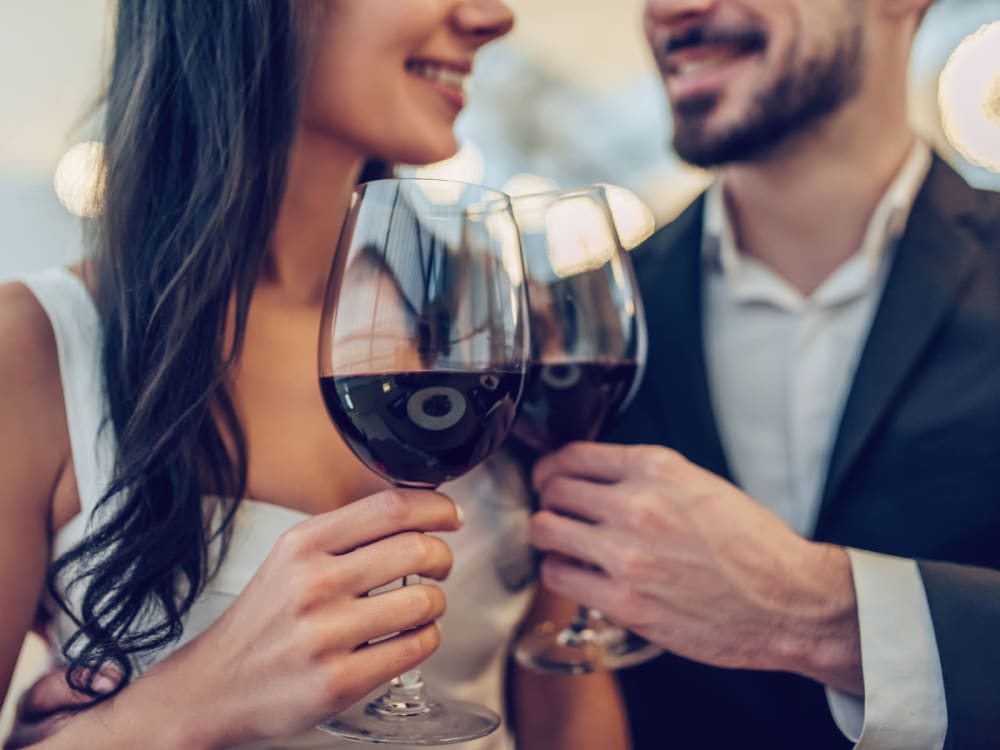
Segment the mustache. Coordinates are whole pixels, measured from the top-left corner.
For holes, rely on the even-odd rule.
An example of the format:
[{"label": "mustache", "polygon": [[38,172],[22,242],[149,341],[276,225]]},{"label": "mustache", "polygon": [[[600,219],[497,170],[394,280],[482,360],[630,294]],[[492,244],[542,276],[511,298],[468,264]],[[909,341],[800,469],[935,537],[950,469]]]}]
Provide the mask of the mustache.
[{"label": "mustache", "polygon": [[766,47],[768,39],[766,32],[762,28],[751,27],[739,29],[714,28],[706,25],[692,27],[679,34],[669,36],[661,47],[660,54],[661,58],[686,49],[704,46],[719,46],[736,47],[742,52],[761,51]]}]

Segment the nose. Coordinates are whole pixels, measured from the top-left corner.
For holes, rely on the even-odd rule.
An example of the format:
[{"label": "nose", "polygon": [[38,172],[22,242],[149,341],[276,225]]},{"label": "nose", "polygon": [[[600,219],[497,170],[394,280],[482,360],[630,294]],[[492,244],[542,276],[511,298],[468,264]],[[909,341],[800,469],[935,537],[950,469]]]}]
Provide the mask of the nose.
[{"label": "nose", "polygon": [[647,26],[674,26],[704,15],[713,10],[720,0],[647,0],[645,8],[645,19]]},{"label": "nose", "polygon": [[454,22],[460,33],[475,40],[477,46],[484,44],[506,34],[512,29],[514,22],[513,14],[506,4],[500,0],[465,0],[457,6],[454,18]]}]

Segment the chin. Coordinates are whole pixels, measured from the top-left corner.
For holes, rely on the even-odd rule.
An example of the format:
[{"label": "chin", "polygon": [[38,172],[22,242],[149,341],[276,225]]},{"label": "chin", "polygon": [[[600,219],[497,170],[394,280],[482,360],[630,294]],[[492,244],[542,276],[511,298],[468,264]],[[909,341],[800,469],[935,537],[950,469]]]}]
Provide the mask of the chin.
[{"label": "chin", "polygon": [[413,165],[425,165],[443,161],[455,155],[459,149],[459,143],[453,132],[449,131],[448,133],[433,137],[428,137],[402,144],[396,149],[392,149],[392,155],[382,154],[392,162]]}]

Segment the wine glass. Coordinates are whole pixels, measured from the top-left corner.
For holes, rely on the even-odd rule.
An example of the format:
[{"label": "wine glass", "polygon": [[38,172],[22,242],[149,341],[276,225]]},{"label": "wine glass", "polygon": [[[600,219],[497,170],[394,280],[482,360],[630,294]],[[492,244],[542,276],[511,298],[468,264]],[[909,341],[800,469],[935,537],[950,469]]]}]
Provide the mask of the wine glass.
[{"label": "wine glass", "polygon": [[[357,188],[341,236],[326,292],[319,347],[320,387],[331,418],[350,449],[372,470],[398,487],[435,488],[468,472],[502,444],[514,420],[523,385],[530,342],[522,258],[509,198],[498,191],[451,181],[390,178],[367,183]],[[437,697],[425,687],[419,668],[393,679],[385,693],[367,704],[357,704],[319,727],[337,736],[374,743],[428,745],[449,744],[485,736],[500,726],[496,713],[476,704]]]},{"label": "wine glass", "polygon": [[[620,242],[605,193],[600,186],[564,192],[552,192],[516,197],[512,203],[520,231],[527,275],[532,344],[531,361],[519,413],[512,434],[539,454],[551,451],[574,440],[594,440],[616,412],[624,407],[638,385],[645,362],[646,332],[641,300],[631,263]],[[640,664],[658,654],[660,649],[602,617],[598,611],[580,607],[575,619],[562,629],[548,622],[518,640],[513,654],[520,664],[536,671],[564,674],[579,674]]]}]

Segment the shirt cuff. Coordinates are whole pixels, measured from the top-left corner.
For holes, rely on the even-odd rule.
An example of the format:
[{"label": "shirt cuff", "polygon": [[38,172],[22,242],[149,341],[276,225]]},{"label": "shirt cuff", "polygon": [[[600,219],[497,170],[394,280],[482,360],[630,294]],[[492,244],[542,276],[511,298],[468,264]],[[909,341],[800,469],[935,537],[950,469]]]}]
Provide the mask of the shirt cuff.
[{"label": "shirt cuff", "polygon": [[855,744],[856,750],[942,750],[947,730],[947,712],[939,656],[925,590],[915,561],[848,548],[856,592],[865,696],[861,698],[826,688],[828,704],[839,730]]}]

